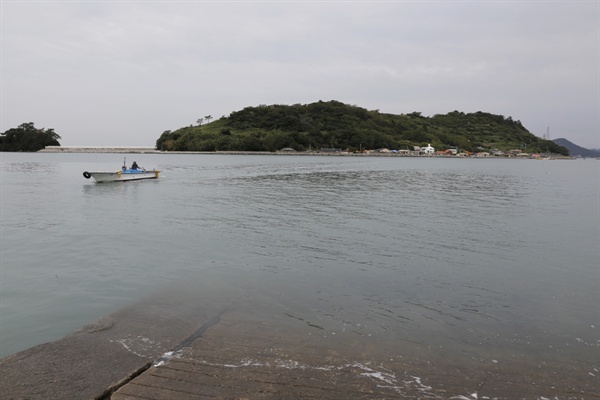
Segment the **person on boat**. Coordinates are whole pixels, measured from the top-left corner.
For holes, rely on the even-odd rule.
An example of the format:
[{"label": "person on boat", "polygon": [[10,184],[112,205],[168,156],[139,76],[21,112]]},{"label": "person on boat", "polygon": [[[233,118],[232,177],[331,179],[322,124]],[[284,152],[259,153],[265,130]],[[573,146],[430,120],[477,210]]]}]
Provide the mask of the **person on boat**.
[{"label": "person on boat", "polygon": [[135,162],[137,161],[133,161],[133,163],[131,167],[132,170],[136,170],[140,168],[139,167],[137,163]]}]

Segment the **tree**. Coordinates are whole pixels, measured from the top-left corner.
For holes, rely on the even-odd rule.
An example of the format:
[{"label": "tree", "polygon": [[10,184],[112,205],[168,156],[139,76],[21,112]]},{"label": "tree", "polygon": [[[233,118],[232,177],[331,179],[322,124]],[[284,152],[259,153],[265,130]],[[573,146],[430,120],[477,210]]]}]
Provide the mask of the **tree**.
[{"label": "tree", "polygon": [[24,151],[33,152],[41,150],[46,146],[61,146],[57,139],[62,139],[59,135],[55,133],[53,129],[36,129],[33,122],[23,123],[16,128],[12,128],[1,134],[0,135],[0,151]]},{"label": "tree", "polygon": [[167,130],[163,132],[163,133],[156,142],[156,149],[161,150],[172,150],[173,142],[172,132],[169,130]]},{"label": "tree", "polygon": [[206,119],[207,123],[210,123],[210,121],[212,118],[212,116],[210,115],[208,115],[204,117]]},{"label": "tree", "polygon": [[199,118],[197,121],[197,122],[199,126],[202,125],[202,124],[204,120],[203,118]]}]

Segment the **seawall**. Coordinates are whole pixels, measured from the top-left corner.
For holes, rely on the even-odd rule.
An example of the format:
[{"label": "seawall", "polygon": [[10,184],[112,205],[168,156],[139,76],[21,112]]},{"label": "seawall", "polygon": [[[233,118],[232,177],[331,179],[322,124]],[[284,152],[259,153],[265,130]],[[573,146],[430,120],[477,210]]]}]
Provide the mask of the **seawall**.
[{"label": "seawall", "polygon": [[74,146],[67,147],[59,146],[47,146],[38,152],[43,153],[141,153],[159,153],[161,152],[152,147],[114,147],[92,146],[82,146],[84,147]]}]

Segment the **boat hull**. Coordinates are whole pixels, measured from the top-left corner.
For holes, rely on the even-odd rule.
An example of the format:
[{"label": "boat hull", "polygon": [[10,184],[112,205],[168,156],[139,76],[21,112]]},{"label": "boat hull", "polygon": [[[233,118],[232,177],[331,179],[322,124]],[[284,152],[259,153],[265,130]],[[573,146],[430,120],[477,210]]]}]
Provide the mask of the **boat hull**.
[{"label": "boat hull", "polygon": [[86,179],[93,178],[96,182],[100,183],[107,182],[114,182],[129,181],[149,179],[157,179],[160,171],[156,170],[147,171],[141,170],[123,170],[125,171],[105,172],[101,171],[87,172],[82,173]]}]

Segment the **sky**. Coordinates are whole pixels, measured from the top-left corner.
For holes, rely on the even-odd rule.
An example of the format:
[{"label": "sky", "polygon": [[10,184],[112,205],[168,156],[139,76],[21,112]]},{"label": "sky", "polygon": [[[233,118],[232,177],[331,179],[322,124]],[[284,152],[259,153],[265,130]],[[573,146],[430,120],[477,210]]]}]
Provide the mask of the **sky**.
[{"label": "sky", "polygon": [[565,138],[585,148],[600,148],[600,1],[587,1],[441,1],[51,1],[0,1],[0,133],[29,121],[39,128],[51,128],[61,136],[61,146],[153,146],[163,132],[187,126],[208,115],[214,120],[249,106],[280,104],[291,105],[333,100],[394,115],[418,111],[427,116],[459,110],[466,113],[480,111],[512,117],[538,137]]}]

